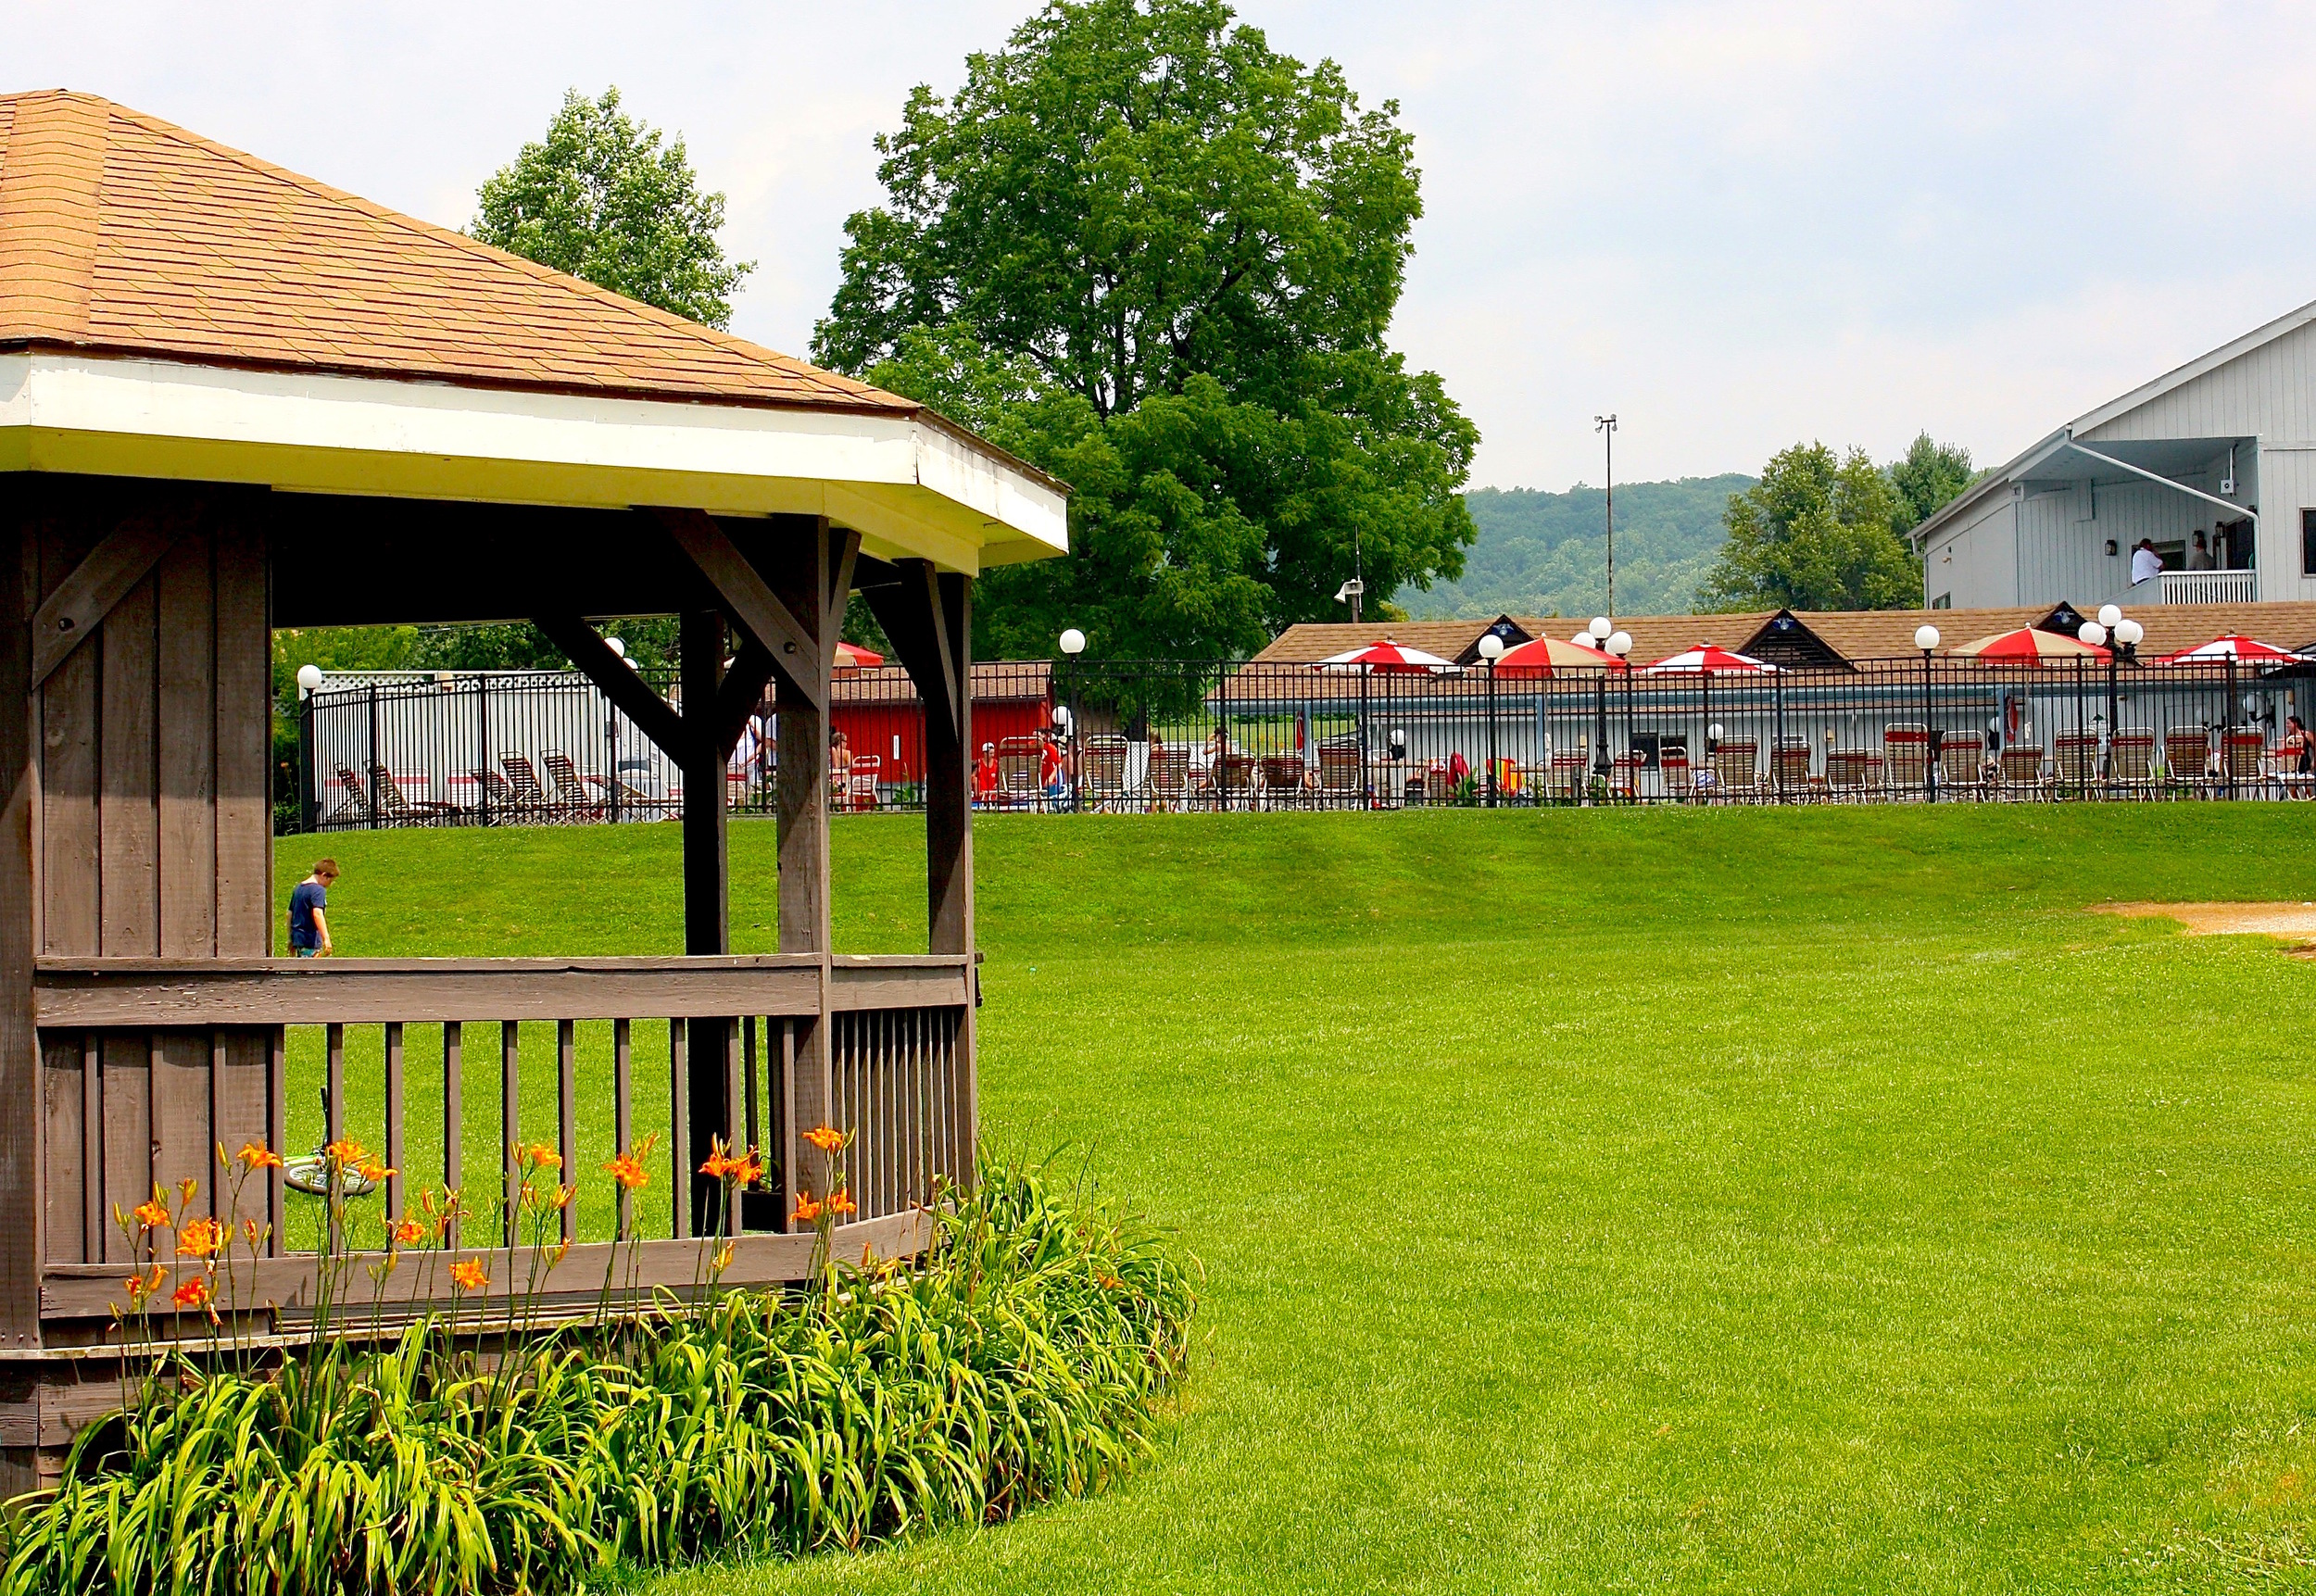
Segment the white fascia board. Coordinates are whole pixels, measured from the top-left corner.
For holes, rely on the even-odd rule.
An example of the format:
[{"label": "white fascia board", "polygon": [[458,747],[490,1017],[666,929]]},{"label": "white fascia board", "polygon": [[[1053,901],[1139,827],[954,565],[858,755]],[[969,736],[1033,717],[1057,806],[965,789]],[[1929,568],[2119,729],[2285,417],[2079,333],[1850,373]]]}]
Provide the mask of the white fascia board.
[{"label": "white fascia board", "polygon": [[253,371],[163,361],[37,353],[0,357],[0,468],[259,484],[286,490],[603,508],[664,504],[736,515],[822,513],[861,531],[872,553],[925,557],[961,572],[1066,550],[1065,490],[919,417],[573,396],[330,375]]},{"label": "white fascia board", "polygon": [[1907,534],[1916,557],[1920,559],[1931,539],[1998,491],[2007,491],[2020,474],[2029,470],[2066,444],[2071,433],[2063,428],[2043,439],[1976,484],[1927,518]]},{"label": "white fascia board", "polygon": [[2306,325],[2316,319],[2316,301],[2304,305],[2075,419],[2069,431],[2083,437],[2168,393]]}]

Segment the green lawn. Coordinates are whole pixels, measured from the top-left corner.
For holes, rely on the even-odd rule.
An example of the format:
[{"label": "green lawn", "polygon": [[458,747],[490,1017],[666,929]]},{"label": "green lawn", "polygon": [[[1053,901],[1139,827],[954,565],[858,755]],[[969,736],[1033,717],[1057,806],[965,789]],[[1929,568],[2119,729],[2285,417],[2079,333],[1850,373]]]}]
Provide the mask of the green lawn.
[{"label": "green lawn", "polygon": [[[2307,1078],[2316,970],[2257,938],[2198,938],[2081,911],[2102,899],[2316,899],[2316,818],[2294,805],[992,819],[978,828],[985,1125],[1000,1140],[1080,1156],[1178,1233],[1209,1270],[1204,1350],[1177,1435],[1146,1471],[1108,1495],[881,1554],[667,1578],[659,1592],[2222,1590],[2316,1584],[2315,1093]],[[341,952],[672,951],[679,881],[671,827],[387,835],[330,839],[347,872],[332,905]],[[836,923],[846,950],[907,950],[924,923],[916,825],[868,817],[837,826]],[[771,831],[734,825],[736,942],[773,947]],[[282,892],[308,860],[283,843]]]}]

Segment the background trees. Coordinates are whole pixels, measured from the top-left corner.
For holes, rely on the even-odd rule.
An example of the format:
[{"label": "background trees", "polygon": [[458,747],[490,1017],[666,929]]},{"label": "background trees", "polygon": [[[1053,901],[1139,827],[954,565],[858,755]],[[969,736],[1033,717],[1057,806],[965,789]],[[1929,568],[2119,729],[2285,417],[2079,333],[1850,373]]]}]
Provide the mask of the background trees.
[{"label": "background trees", "polygon": [[976,647],[983,654],[1046,653],[1062,625],[1083,625],[1110,654],[1209,655],[1255,647],[1288,622],[1340,615],[1332,595],[1359,568],[1376,595],[1455,574],[1474,529],[1459,496],[1478,435],[1432,372],[1412,372],[1385,341],[1421,205],[1411,144],[1391,104],[1365,111],[1332,61],[1309,67],[1276,53],[1219,0],[1051,0],[998,51],[970,58],[964,85],[947,100],[920,86],[878,147],[887,203],[849,219],[843,283],[813,341],[816,359],[925,401],[1073,484],[1071,557],[987,574],[977,596]]}]

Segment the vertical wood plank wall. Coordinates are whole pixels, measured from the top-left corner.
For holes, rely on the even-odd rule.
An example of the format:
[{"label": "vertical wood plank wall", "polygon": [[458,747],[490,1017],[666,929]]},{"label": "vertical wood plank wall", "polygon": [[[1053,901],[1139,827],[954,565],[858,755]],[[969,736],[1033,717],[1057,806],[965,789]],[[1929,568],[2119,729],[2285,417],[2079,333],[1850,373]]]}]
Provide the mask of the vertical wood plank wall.
[{"label": "vertical wood plank wall", "polygon": [[[267,574],[258,496],[125,485],[111,495],[18,477],[17,553],[27,580],[22,609],[32,611],[129,516],[161,509],[181,527],[175,543],[32,696],[32,831],[38,883],[30,913],[31,950],[52,956],[261,957],[271,952],[270,651]],[[125,1262],[127,1244],[110,1215],[143,1200],[155,1185],[196,1178],[206,1195],[217,1190],[216,1145],[267,1140],[272,1105],[271,1038],[259,1029],[108,1032],[89,1048],[74,1034],[42,1037],[40,1112],[45,1130],[40,1250],[49,1263]]]}]

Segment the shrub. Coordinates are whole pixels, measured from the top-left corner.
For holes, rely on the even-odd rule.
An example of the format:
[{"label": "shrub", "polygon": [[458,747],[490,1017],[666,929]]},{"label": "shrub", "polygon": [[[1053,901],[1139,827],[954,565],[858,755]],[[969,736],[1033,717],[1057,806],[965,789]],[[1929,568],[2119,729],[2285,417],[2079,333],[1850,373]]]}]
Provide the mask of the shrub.
[{"label": "shrub", "polygon": [[135,1408],[76,1441],[62,1486],[14,1504],[0,1596],[109,1589],[212,1592],[530,1591],[569,1589],[615,1565],[657,1566],[713,1555],[787,1555],[888,1539],[931,1527],[999,1521],[1051,1497],[1097,1490],[1149,1452],[1157,1418],[1185,1367],[1195,1300],[1189,1276],[1151,1229],[1022,1163],[985,1161],[975,1190],[938,1207],[935,1249],[914,1265],[827,1266],[799,1294],[734,1291],[696,1305],[664,1298],[643,1313],[535,1334],[493,1366],[463,1345],[457,1325],[432,1319],[367,1351],[334,1339],[276,1371],[164,1349]]}]

